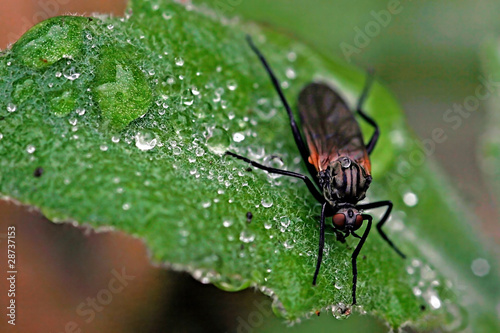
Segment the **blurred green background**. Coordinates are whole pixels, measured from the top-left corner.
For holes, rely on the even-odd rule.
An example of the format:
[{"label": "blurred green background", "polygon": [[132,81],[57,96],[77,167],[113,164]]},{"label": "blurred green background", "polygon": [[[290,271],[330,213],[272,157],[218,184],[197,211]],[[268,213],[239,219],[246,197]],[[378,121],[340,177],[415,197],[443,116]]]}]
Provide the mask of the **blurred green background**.
[{"label": "blurred green background", "polygon": [[[500,3],[496,1],[394,1],[368,0],[348,1],[318,0],[197,0],[195,4],[209,6],[221,14],[259,22],[306,42],[325,56],[349,62],[354,66],[375,68],[378,78],[385,83],[401,103],[411,126],[421,139],[429,138],[434,128],[443,128],[449,139],[437,146],[431,159],[436,159],[445,171],[446,176],[473,215],[477,215],[478,227],[493,251],[497,253],[500,242],[499,214],[489,179],[481,171],[481,138],[486,126],[487,100],[456,129],[442,119],[446,111],[476,92],[482,71],[480,49],[485,40],[496,39],[500,31]],[[57,283],[70,283],[72,277],[92,284],[88,277],[112,269],[124,261],[142,282],[140,290],[126,290],[120,297],[124,300],[113,304],[115,310],[84,328],[84,332],[211,332],[333,332],[387,332],[385,325],[372,318],[355,316],[346,321],[338,321],[326,313],[289,328],[268,312],[270,300],[251,290],[230,294],[199,283],[186,275],[145,266],[145,250],[140,242],[119,234],[95,235],[85,238],[83,229],[67,230],[69,226],[55,226],[51,223],[10,204],[2,203],[0,223],[1,227],[21,219],[24,226],[20,241],[41,243],[46,251],[53,251],[50,265],[37,253],[26,249],[23,253],[25,263],[45,263],[44,270],[60,269],[59,276],[44,275],[43,286],[49,290],[57,290]],[[41,19],[69,12],[89,13],[98,11],[119,13],[123,11],[125,1],[88,1],[83,4],[76,1],[20,1],[16,3],[0,0],[1,49],[15,41],[10,38]],[[34,314],[37,308],[44,305],[51,309],[49,313],[40,314],[24,332],[37,331],[43,318],[46,331],[63,331],[64,308],[74,306],[70,298],[49,304],[33,297],[26,300]],[[390,15],[390,21],[375,31],[363,47],[359,47],[359,32],[375,27],[380,11],[388,11],[388,7],[397,8],[398,13]],[[68,232],[75,234],[70,242],[74,252],[82,252],[81,261],[70,266],[63,252],[68,246]],[[341,48],[347,44],[360,50],[347,59]],[[252,321],[260,325],[244,325]]]}]

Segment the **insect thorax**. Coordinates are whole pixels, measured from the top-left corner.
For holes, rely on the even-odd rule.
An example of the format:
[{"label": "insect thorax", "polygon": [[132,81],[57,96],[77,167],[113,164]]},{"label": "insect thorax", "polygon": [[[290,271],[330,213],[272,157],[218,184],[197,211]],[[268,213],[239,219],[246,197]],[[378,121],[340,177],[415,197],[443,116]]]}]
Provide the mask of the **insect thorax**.
[{"label": "insect thorax", "polygon": [[320,184],[323,190],[323,194],[325,198],[332,206],[336,206],[336,203],[341,202],[345,202],[355,204],[359,201],[365,198],[367,189],[369,188],[372,178],[361,165],[347,157],[343,156],[338,159],[330,163],[326,170],[320,172],[319,174]]}]

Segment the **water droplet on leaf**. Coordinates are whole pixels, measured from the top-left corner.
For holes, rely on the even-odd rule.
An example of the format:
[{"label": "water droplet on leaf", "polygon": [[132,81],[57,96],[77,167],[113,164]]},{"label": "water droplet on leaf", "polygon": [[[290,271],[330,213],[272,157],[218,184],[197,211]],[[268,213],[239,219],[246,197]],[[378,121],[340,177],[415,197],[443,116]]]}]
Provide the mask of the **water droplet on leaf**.
[{"label": "water droplet on leaf", "polygon": [[147,151],[152,149],[156,146],[157,142],[157,139],[150,133],[142,133],[140,132],[136,134],[135,139],[136,147],[143,151]]},{"label": "water droplet on leaf", "polygon": [[26,149],[26,151],[30,154],[34,153],[36,149],[37,148],[33,145],[28,145]]},{"label": "water droplet on leaf", "polygon": [[7,111],[10,112],[15,112],[17,108],[17,106],[15,104],[11,103],[10,102],[7,106]]},{"label": "water droplet on leaf", "polygon": [[273,204],[273,203],[272,199],[263,199],[262,198],[261,203],[264,208],[270,208]]},{"label": "water droplet on leaf", "polygon": [[244,134],[240,132],[237,132],[233,134],[233,141],[238,142],[240,142],[244,140],[245,139],[245,135]]},{"label": "water droplet on leaf", "polygon": [[248,231],[242,231],[239,238],[240,240],[241,241],[245,243],[250,243],[254,241],[255,239],[255,235],[252,233]]},{"label": "water droplet on leaf", "polygon": [[220,155],[224,154],[228,148],[230,143],[230,139],[228,133],[222,128],[218,127],[214,127],[207,130],[208,135],[207,136],[207,141],[206,145],[209,150],[215,154]]}]

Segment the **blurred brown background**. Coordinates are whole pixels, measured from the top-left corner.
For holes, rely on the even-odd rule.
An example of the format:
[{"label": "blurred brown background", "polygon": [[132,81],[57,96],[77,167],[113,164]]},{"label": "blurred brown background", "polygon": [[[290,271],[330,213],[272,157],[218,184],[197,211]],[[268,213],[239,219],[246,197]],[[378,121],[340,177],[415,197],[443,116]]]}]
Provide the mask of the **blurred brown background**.
[{"label": "blurred brown background", "polygon": [[[141,241],[119,233],[107,232],[96,233],[90,229],[69,224],[54,224],[26,208],[2,200],[0,204],[0,252],[5,252],[7,226],[16,225],[17,258],[19,267],[16,298],[18,307],[16,328],[7,325],[3,318],[0,322],[0,332],[231,332],[274,332],[285,327],[269,313],[270,301],[259,293],[252,290],[236,293],[223,292],[211,286],[198,283],[187,274],[171,272],[149,264],[147,251]],[[442,113],[454,103],[460,103],[478,85],[472,78],[478,74],[477,59],[466,60],[470,68],[477,68],[469,74],[440,71],[440,65],[428,66],[426,71],[421,71],[423,64],[415,64],[403,81],[397,74],[400,66],[408,66],[394,52],[384,57],[383,40],[375,40],[369,51],[356,57],[358,63],[376,65],[379,76],[397,96],[407,113],[410,124],[421,138],[429,137],[431,130],[442,125]],[[500,244],[499,219],[496,202],[478,167],[478,139],[482,131],[484,112],[480,110],[472,115],[462,127],[451,133],[448,141],[438,147],[434,157],[446,171],[449,178],[471,209],[479,218],[479,227],[490,242]],[[24,0],[20,1],[0,0],[0,49],[5,49],[33,25],[49,17],[69,13],[89,14],[94,12],[122,14],[127,1]],[[360,332],[384,332],[387,328],[373,319],[358,317],[343,323],[324,315],[286,332],[315,330],[319,332],[335,330],[340,331],[355,329]],[[227,14],[237,14],[241,11],[246,17],[279,25],[280,19],[274,19],[273,14],[280,10],[283,18],[305,9],[306,2],[298,0],[283,13],[282,1],[273,1],[267,11],[247,0]],[[244,324],[251,319],[262,318],[263,322],[255,331]],[[1,279],[0,299],[3,308],[7,287],[7,280]],[[385,36],[398,35],[401,22],[384,32]],[[331,1],[315,1],[322,6],[334,7]],[[488,1],[482,1],[482,11],[489,12]],[[6,272],[6,263],[0,259],[0,271]],[[336,57],[343,58],[339,48],[333,52]],[[449,85],[450,77],[457,78],[457,84]],[[296,24],[307,26],[314,21],[304,21]],[[352,31],[353,22],[345,31]],[[263,305],[266,310],[261,310],[257,304]],[[443,37],[451,34],[443,30]],[[431,47],[433,36],[428,36]],[[478,19],[479,14],[470,16]]]}]

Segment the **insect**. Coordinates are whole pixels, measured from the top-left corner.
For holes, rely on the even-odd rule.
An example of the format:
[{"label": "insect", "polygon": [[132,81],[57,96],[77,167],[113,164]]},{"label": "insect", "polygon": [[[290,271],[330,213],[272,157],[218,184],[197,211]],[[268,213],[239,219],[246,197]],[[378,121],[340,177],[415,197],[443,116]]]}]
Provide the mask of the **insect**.
[{"label": "insect", "polygon": [[[370,161],[369,157],[377,143],[380,133],[377,123],[361,109],[373,81],[373,76],[370,72],[357,104],[356,113],[375,130],[369,142],[365,145],[359,125],[354,116],[341,96],[324,83],[311,83],[302,89],[298,98],[298,106],[302,127],[306,140],[304,141],[291,109],[283,93],[276,77],[265,58],[252,41],[251,37],[247,35],[247,41],[253,52],[257,55],[268,74],[288,114],[291,128],[298,149],[312,179],[299,173],[269,167],[229,151],[226,154],[242,160],[257,168],[276,174],[302,179],[315,199],[322,204],[318,256],[312,284],[315,285],[320,270],[323,254],[325,234],[325,219],[331,216],[333,229],[338,241],[345,242],[346,237],[350,235],[360,239],[351,257],[353,278],[352,287],[352,305],[356,304],[357,266],[357,259],[371,229],[373,216],[363,213],[364,210],[386,207],[385,213],[376,225],[377,230],[381,236],[402,258],[407,258],[387,236],[382,228],[389,217],[393,206],[392,202],[388,200],[363,204],[357,204],[364,198],[372,180]],[[367,225],[361,237],[355,232],[367,221]]]}]

